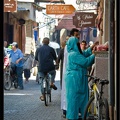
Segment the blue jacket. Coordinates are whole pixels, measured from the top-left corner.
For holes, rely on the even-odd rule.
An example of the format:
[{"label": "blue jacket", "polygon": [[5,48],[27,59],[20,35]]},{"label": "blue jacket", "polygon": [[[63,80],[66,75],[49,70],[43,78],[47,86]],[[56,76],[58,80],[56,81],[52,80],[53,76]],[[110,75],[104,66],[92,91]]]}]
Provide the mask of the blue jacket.
[{"label": "blue jacket", "polygon": [[11,50],[10,53],[11,62],[13,63],[18,67],[23,67],[23,61],[21,59],[20,61],[17,65],[16,62],[19,58],[23,58],[23,54],[21,50],[19,49],[18,49],[15,51]]}]

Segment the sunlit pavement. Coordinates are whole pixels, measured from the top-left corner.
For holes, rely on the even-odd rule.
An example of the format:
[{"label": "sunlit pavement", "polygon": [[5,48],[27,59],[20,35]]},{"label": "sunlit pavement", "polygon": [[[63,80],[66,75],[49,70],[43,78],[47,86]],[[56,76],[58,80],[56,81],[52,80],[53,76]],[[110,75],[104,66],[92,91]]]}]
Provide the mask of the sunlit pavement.
[{"label": "sunlit pavement", "polygon": [[52,90],[52,101],[47,107],[45,106],[43,101],[40,101],[39,96],[40,98],[40,86],[35,80],[36,77],[31,75],[31,76],[28,83],[25,83],[25,80],[24,83],[24,90],[15,89],[12,87],[10,91],[8,91],[4,90],[4,120],[64,120],[66,119],[62,118],[62,112],[60,106],[61,102],[60,101],[61,97],[60,82],[59,84],[60,77],[60,73],[61,72],[57,71],[56,78],[56,83],[55,83],[58,88],[55,92],[55,90]]}]

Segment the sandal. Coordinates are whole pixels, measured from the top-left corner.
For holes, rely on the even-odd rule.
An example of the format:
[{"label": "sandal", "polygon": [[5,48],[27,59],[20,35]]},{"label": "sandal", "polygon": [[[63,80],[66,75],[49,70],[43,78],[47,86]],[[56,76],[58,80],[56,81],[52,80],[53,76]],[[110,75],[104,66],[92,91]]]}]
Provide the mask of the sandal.
[{"label": "sandal", "polygon": [[40,100],[43,101],[44,101],[44,97],[42,96],[40,96]]},{"label": "sandal", "polygon": [[54,84],[49,86],[51,87],[49,88],[54,88],[52,89],[57,90],[57,88]]}]

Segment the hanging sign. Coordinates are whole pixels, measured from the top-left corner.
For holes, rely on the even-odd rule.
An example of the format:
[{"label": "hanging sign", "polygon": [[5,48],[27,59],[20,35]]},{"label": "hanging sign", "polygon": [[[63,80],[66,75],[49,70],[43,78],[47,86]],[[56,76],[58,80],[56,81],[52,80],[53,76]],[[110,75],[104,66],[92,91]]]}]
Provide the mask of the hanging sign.
[{"label": "hanging sign", "polygon": [[17,0],[4,0],[4,12],[17,12]]},{"label": "hanging sign", "polygon": [[73,15],[73,26],[74,24],[77,28],[86,27],[94,27],[95,25],[95,19],[97,16],[97,14],[86,12],[77,12],[76,12],[74,17]]},{"label": "hanging sign", "polygon": [[75,11],[75,7],[74,9],[73,5],[64,4],[60,5],[62,4],[58,5],[46,5],[46,14],[73,14],[73,12]]}]

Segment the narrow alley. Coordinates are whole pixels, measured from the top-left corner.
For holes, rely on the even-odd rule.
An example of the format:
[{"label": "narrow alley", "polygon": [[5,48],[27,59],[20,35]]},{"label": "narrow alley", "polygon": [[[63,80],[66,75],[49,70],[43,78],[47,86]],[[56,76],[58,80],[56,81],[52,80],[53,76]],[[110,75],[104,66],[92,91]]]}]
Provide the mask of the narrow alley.
[{"label": "narrow alley", "polygon": [[10,91],[5,91],[4,89],[4,120],[65,120],[62,116],[62,111],[60,107],[61,101],[60,103],[61,97],[60,83],[59,78],[59,71],[57,71],[56,79],[56,83],[55,83],[58,88],[55,92],[55,90],[52,90],[52,101],[47,107],[45,106],[43,101],[40,101],[39,96],[40,98],[40,86],[35,80],[35,76],[31,76],[29,83],[25,83],[24,81],[24,90],[20,90],[12,88],[11,89]]}]

